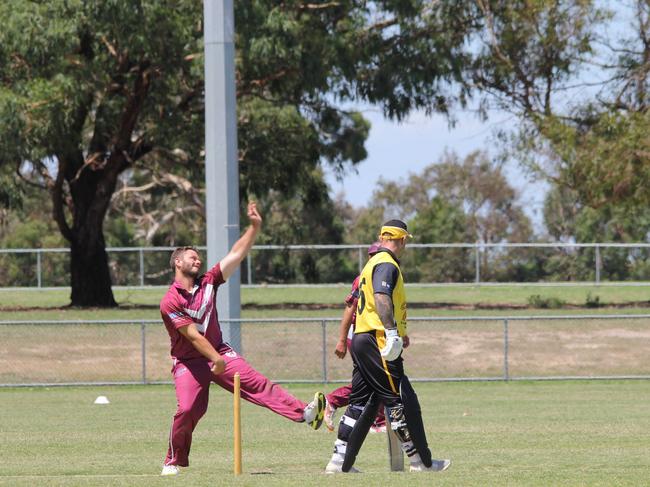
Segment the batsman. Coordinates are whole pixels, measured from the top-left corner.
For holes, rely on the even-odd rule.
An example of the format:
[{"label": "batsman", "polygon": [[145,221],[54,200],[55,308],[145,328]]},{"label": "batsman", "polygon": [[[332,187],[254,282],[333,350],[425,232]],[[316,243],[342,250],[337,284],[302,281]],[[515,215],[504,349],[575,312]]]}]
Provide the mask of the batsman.
[{"label": "batsman", "polygon": [[428,446],[419,403],[417,396],[404,372],[402,349],[408,347],[406,297],[399,259],[406,247],[407,239],[411,237],[403,220],[390,220],[382,226],[379,236],[381,248],[367,263],[360,274],[356,326],[350,350],[354,364],[349,407],[341,418],[332,456],[325,473],[358,472],[353,466],[357,455],[375,418],[379,404],[385,404],[389,435],[389,451],[392,469],[396,453],[403,459],[401,451],[390,451],[391,445],[395,443],[390,437],[395,438],[410,461],[410,471],[444,471],[451,465],[450,460],[433,460]]}]

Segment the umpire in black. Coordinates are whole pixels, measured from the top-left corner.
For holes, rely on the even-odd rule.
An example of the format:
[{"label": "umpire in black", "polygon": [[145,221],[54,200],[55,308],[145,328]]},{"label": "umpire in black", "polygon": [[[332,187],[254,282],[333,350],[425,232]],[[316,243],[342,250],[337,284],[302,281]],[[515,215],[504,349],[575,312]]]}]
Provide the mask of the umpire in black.
[{"label": "umpire in black", "polygon": [[382,226],[379,236],[381,244],[379,251],[367,262],[359,278],[359,295],[355,330],[350,351],[354,363],[350,403],[339,424],[338,435],[331,460],[326,468],[326,473],[345,472],[358,472],[352,465],[373,421],[380,403],[385,405],[390,428],[398,437],[402,449],[409,459],[411,471],[444,471],[450,466],[450,460],[433,460],[428,446],[417,396],[404,372],[402,355],[402,349],[408,346],[406,300],[403,277],[400,268],[399,258],[406,246],[407,239],[413,236],[408,233],[406,224],[400,220],[390,220]]}]

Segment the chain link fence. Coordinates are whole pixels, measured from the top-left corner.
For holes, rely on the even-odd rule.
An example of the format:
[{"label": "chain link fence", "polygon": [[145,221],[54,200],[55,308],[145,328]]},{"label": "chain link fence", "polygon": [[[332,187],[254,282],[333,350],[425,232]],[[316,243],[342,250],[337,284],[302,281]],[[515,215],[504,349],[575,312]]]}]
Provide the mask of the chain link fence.
[{"label": "chain link fence", "polygon": [[[412,243],[402,260],[402,269],[410,283],[425,284],[453,283],[486,284],[525,282],[533,284],[591,282],[624,282],[631,285],[650,285],[650,243],[623,244],[603,243],[504,243],[495,244],[463,243],[420,244]],[[366,260],[367,245],[256,245],[241,268],[242,284],[250,286],[256,285],[327,284],[350,281],[357,276]],[[4,271],[0,278],[0,288],[57,288],[69,286],[69,248],[45,249],[0,249],[0,264]],[[168,259],[173,247],[109,247],[107,250],[113,285],[119,287],[163,286],[169,283]]]},{"label": "chain link fence", "polygon": [[[515,316],[511,317],[413,318],[409,320],[410,347],[404,351],[405,370],[414,381],[475,381],[587,378],[650,378],[650,364],[647,359],[647,344],[650,339],[650,315],[583,315],[579,316]],[[169,336],[160,320],[106,321],[0,321],[3,339],[0,348],[0,386],[20,386],[90,384],[133,384],[170,383]],[[273,319],[240,320],[244,357],[259,371],[279,382],[343,382],[351,380],[351,363],[348,356],[342,361],[334,355],[339,323],[339,318],[299,319]]]}]

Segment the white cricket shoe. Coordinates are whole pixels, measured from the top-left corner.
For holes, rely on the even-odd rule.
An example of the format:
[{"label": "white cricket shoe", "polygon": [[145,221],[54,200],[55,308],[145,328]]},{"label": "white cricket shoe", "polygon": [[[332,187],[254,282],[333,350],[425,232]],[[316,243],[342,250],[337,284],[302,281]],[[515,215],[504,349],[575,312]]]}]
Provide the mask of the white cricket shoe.
[{"label": "white cricket shoe", "polygon": [[179,474],[180,470],[178,466],[174,465],[163,465],[161,476],[174,476]]},{"label": "white cricket shoe", "polygon": [[411,464],[410,469],[411,472],[416,472],[433,471],[438,472],[447,470],[451,464],[451,460],[447,459],[442,460],[432,460],[432,464],[431,467],[427,467],[421,462],[415,464]]},{"label": "white cricket shoe", "polygon": [[313,399],[305,408],[303,412],[303,419],[315,430],[319,429],[323,422],[326,402],[325,395],[321,392],[316,392]]},{"label": "white cricket shoe", "polygon": [[[325,471],[326,474],[330,474],[343,473],[342,468],[343,461],[338,461],[332,458],[327,465]],[[348,473],[360,473],[360,471],[354,467],[351,467]]]},{"label": "white cricket shoe", "polygon": [[378,433],[385,433],[386,431],[386,425],[372,425],[369,431],[369,433],[377,434]]},{"label": "white cricket shoe", "polygon": [[329,431],[334,431],[334,416],[337,408],[333,407],[326,399],[326,405],[324,415],[324,421],[326,426]]}]

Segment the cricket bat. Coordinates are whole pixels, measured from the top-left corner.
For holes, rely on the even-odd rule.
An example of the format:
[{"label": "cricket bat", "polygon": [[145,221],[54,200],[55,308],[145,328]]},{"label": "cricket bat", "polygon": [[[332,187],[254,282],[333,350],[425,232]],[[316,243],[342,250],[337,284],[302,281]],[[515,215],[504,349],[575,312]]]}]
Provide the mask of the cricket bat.
[{"label": "cricket bat", "polygon": [[390,418],[388,408],[385,408],[385,415],[387,422],[386,429],[388,440],[388,451],[390,467],[390,471],[404,471],[404,458],[401,443],[396,433],[392,430],[389,419]]}]

